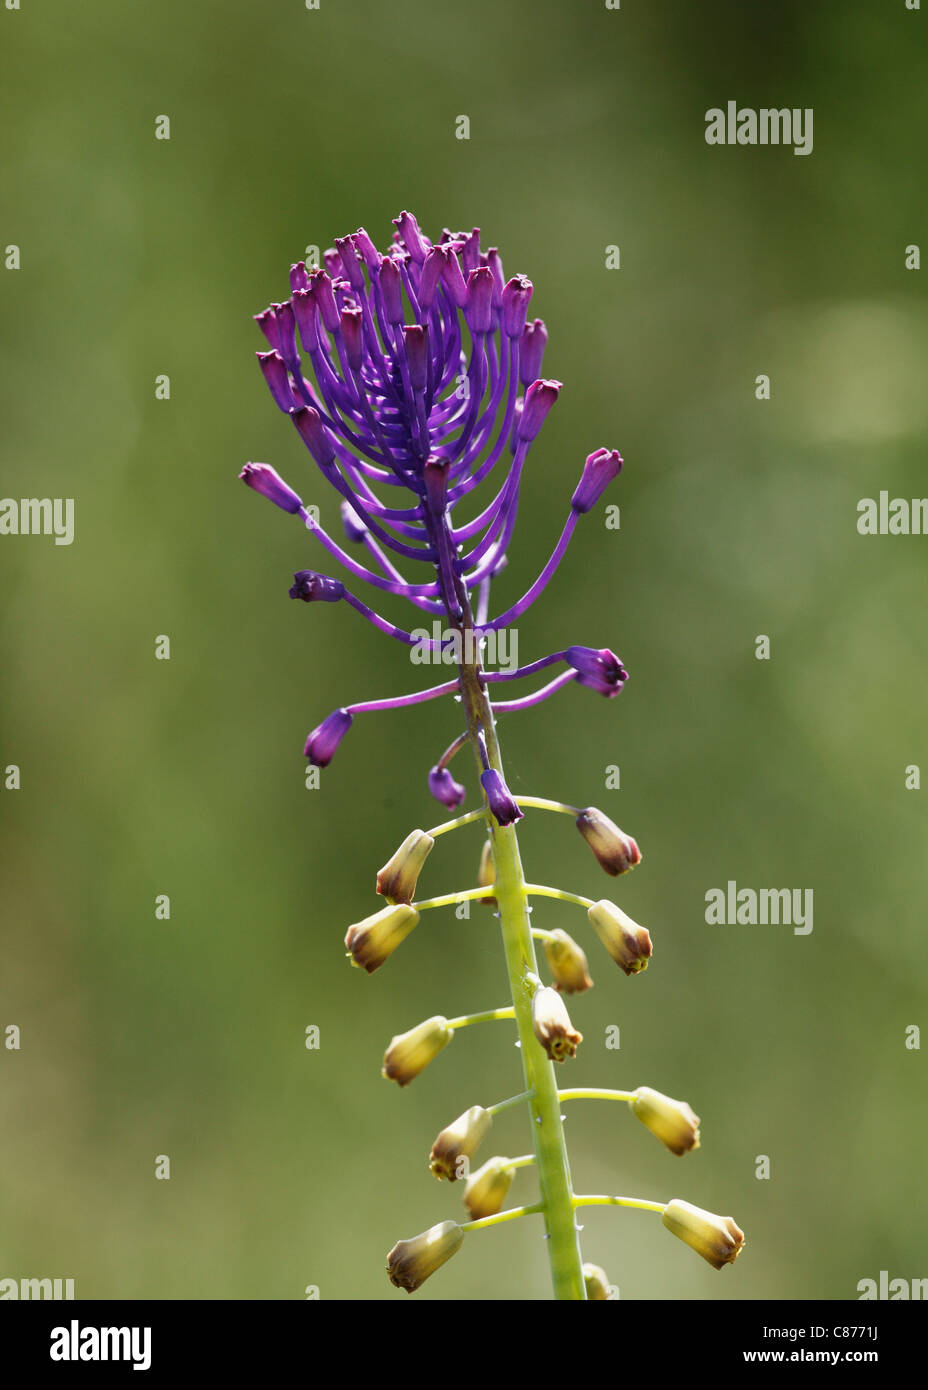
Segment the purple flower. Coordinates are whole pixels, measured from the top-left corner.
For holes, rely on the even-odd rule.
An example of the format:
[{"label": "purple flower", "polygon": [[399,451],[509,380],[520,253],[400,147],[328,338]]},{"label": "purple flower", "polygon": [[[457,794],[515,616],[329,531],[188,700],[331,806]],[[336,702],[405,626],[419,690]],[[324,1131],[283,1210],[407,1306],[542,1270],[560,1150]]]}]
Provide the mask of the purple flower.
[{"label": "purple flower", "polygon": [[342,739],[353,723],[352,714],[345,708],[339,708],[327,717],[307,738],[303,755],[314,765],[324,769],[330,763]]},{"label": "purple flower", "polygon": [[587,456],[581,479],[571,499],[571,505],[574,511],[583,514],[589,512],[599,499],[605,489],[621,470],[623,461],[618,451],[602,448]]},{"label": "purple flower", "polygon": [[303,505],[301,499],[280,477],[273,468],[265,463],[246,463],[239,476],[248,486],[268,499],[288,513],[297,513]]},{"label": "purple flower", "polygon": [[618,694],[627,678],[628,674],[618,657],[609,649],[594,649],[582,647],[570,647],[566,653],[566,660],[577,672],[576,681],[581,684],[589,687],[608,697]]},{"label": "purple flower", "polygon": [[[541,318],[527,321],[533,283],[521,273],[506,279],[498,249],[482,250],[479,227],[465,233],[446,230],[432,243],[410,211],[403,211],[395,220],[394,241],[382,255],[364,229],[337,239],[324,254],[324,267],[290,266],[288,297],[255,316],[269,350],[258,353],[259,364],[275,404],[287,414],[313,462],[340,502],[344,537],[361,548],[350,554],[268,464],[247,464],[242,479],[287,512],[299,512],[309,533],[353,579],[405,600],[416,609],[416,623],[401,628],[335,580],[310,569],[298,571],[290,595],[307,602],[344,600],[373,627],[416,649],[417,631],[476,625],[486,633],[508,626],[532,606],[556,572],[582,514],[590,509],[622,465],[618,451],[599,449],[589,456],[550,559],[519,600],[496,617],[489,614],[490,583],[505,567],[518,516],[523,470],[562,384],[540,376],[548,333]],[[527,667],[528,673],[565,659],[569,669],[534,692],[501,704],[508,711],[529,709],[575,681],[606,695],[617,694],[626,673],[612,653],[573,648]],[[306,756],[326,766],[356,712],[374,712],[461,693],[455,680],[425,690],[346,705],[310,734]],[[454,809],[466,795],[441,760],[429,773],[429,789],[443,805]],[[495,773],[483,776],[489,803],[502,824],[518,818],[518,807]]]},{"label": "purple flower", "polygon": [[480,779],[485,792],[490,809],[500,826],[506,826],[521,818],[523,814],[499,773],[491,768],[483,772]]},{"label": "purple flower", "polygon": [[345,596],[345,587],[342,582],[310,570],[305,570],[294,573],[294,582],[289,591],[290,597],[308,602],[322,601],[327,602],[336,602]]},{"label": "purple flower", "polygon": [[466,796],[466,789],[460,784],[456,782],[448,769],[436,765],[431,768],[428,775],[428,786],[433,797],[448,809],[453,811],[462,804]]}]

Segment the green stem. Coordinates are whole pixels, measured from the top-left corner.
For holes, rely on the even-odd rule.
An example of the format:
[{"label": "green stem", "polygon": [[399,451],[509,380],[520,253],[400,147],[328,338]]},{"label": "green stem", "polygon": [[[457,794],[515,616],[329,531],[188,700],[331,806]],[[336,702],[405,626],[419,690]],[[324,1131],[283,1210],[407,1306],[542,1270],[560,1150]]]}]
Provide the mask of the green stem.
[{"label": "green stem", "polygon": [[575,1099],[599,1099],[618,1100],[630,1103],[637,1098],[636,1093],[612,1089],[590,1088],[572,1088],[558,1092],[560,1101]]},{"label": "green stem", "polygon": [[462,1016],[448,1021],[448,1026],[453,1029],[459,1029],[473,1024],[499,1020],[512,1020],[515,1016],[515,1012],[512,1006],[505,1006],[495,1009]]},{"label": "green stem", "polygon": [[[533,1093],[529,1103],[533,1121],[533,1141],[547,1237],[546,1244],[555,1299],[585,1301],[586,1294],[567,1152],[555,1077],[555,1064],[548,1060],[533,1031],[529,975],[538,975],[528,907],[527,891],[515,825],[499,826],[488,807],[484,809],[493,850],[495,880],[491,890],[497,901],[508,974],[517,1023],[526,1089]],[[478,677],[479,665],[461,664],[459,672],[467,729],[480,772],[483,768],[478,737],[483,734],[490,765],[505,779],[491,705]],[[467,609],[461,625],[472,626],[472,616]]]},{"label": "green stem", "polygon": [[543,1202],[531,1205],[510,1209],[491,1216],[476,1219],[461,1225],[461,1231],[468,1232],[481,1229],[525,1216],[542,1212],[544,1208]]},{"label": "green stem", "polygon": [[666,1204],[642,1199],[603,1195],[584,1195],[573,1198],[573,1203],[576,1208],[588,1206],[618,1206],[632,1208],[661,1213],[665,1210]]}]

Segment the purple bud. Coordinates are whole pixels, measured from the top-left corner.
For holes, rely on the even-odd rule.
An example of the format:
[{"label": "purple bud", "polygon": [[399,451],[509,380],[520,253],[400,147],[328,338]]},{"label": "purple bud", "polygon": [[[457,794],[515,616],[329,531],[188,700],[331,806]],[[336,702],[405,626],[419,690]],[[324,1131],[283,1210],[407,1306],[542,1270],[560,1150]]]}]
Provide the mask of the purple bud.
[{"label": "purple bud", "polygon": [[485,792],[490,809],[500,826],[506,826],[521,818],[523,814],[510,793],[499,773],[494,769],[488,769],[481,774],[480,780]]},{"label": "purple bud", "polygon": [[465,237],[461,251],[461,257],[464,273],[468,274],[480,266],[480,229],[475,227],[470,235]]},{"label": "purple bud", "polygon": [[491,328],[493,277],[488,267],[479,267],[469,272],[467,282],[467,303],[465,309],[465,316],[472,333],[488,333]]},{"label": "purple bud", "polygon": [[302,506],[302,500],[284,481],[271,466],[263,463],[248,462],[238,476],[248,486],[287,512],[293,514],[297,513]]},{"label": "purple bud", "polygon": [[411,388],[416,391],[425,390],[428,378],[428,331],[426,327],[418,325],[409,325],[404,327],[404,333]]},{"label": "purple bud", "polygon": [[524,441],[534,440],[539,432],[550,410],[557,399],[562,383],[552,380],[537,380],[530,385],[526,392],[521,416],[518,428],[519,438]]},{"label": "purple bud", "polygon": [[609,698],[619,693],[628,675],[619,658],[609,649],[594,649],[583,647],[570,647],[565,654],[566,661],[577,671],[577,682],[589,687]]},{"label": "purple bud", "polygon": [[332,278],[338,278],[344,273],[341,258],[336,248],[329,248],[324,251],[323,256],[325,264],[325,269]]},{"label": "purple bud", "polygon": [[289,275],[291,292],[308,287],[308,277],[305,265],[305,262],[298,262],[291,265]]},{"label": "purple bud", "polygon": [[415,216],[407,211],[403,211],[398,218],[393,219],[395,225],[404,246],[413,260],[420,265],[424,262],[428,249],[428,243],[423,239]]},{"label": "purple bud", "polygon": [[331,761],[342,739],[352,725],[352,715],[344,708],[339,708],[327,717],[307,738],[303,755],[315,766],[326,767]]},{"label": "purple bud", "polygon": [[354,235],[355,243],[363,258],[370,272],[378,272],[381,262],[381,257],[365,229],[361,226]]},{"label": "purple bud", "polygon": [[279,340],[276,314],[274,309],[270,307],[253,317],[272,350],[277,350],[279,346]]},{"label": "purple bud", "polygon": [[525,275],[517,275],[508,281],[502,291],[501,301],[502,311],[502,324],[505,334],[511,338],[521,338],[526,325],[526,314],[533,291],[533,284]]},{"label": "purple bud", "polygon": [[309,570],[294,573],[294,582],[289,591],[291,599],[300,599],[308,603],[319,601],[328,602],[335,602],[343,598],[345,591],[344,584],[338,580]]},{"label": "purple bud", "polygon": [[421,274],[417,294],[418,301],[423,310],[427,310],[431,308],[444,263],[444,250],[436,245],[428,250]]},{"label": "purple bud", "polygon": [[571,500],[573,510],[581,514],[589,512],[599,499],[606,487],[619,473],[623,465],[623,461],[618,451],[601,448],[586,457],[583,473]]},{"label": "purple bud", "polygon": [[286,365],[292,370],[299,370],[299,356],[296,343],[296,322],[294,312],[290,301],[286,301],[276,307],[276,316],[279,340],[279,351]]},{"label": "purple bud", "polygon": [[291,417],[302,439],[318,464],[324,469],[331,466],[335,458],[335,453],[330,437],[317,411],[311,407],[302,407],[293,411]]},{"label": "purple bud", "polygon": [[453,811],[466,799],[466,789],[454,780],[453,776],[447,768],[441,768],[436,765],[430,769],[428,776],[428,785],[432,796],[448,809]]},{"label": "purple bud", "polygon": [[490,269],[494,279],[493,308],[500,308],[502,301],[502,293],[505,281],[502,262],[498,249],[494,247],[489,249],[486,255],[486,263]]},{"label": "purple bud", "polygon": [[385,312],[388,322],[398,324],[403,322],[404,316],[401,287],[401,275],[399,266],[395,260],[390,257],[385,257],[381,265],[380,280]]},{"label": "purple bud", "polygon": [[526,325],[520,340],[520,358],[519,367],[521,384],[526,387],[538,378],[547,340],[547,333],[543,320],[536,318],[533,323]]},{"label": "purple bud", "polygon": [[360,371],[363,359],[362,323],[363,319],[362,310],[356,306],[343,308],[340,321],[349,366],[352,371]]},{"label": "purple bud", "polygon": [[351,542],[357,543],[362,542],[369,529],[367,526],[350,505],[347,500],[342,500],[340,509],[342,523],[347,539]]},{"label": "purple bud", "polygon": [[442,277],[455,305],[459,309],[464,309],[467,302],[467,288],[455,250],[453,242],[442,247]]},{"label": "purple bud", "polygon": [[298,325],[304,349],[308,354],[318,349],[319,340],[314,297],[311,288],[294,291],[292,298],[293,311]]},{"label": "purple bud", "polygon": [[295,404],[286,367],[278,351],[256,354],[261,369],[275,402],[284,413],[290,413]]},{"label": "purple bud", "polygon": [[354,238],[350,236],[342,239],[336,238],[336,243],[345,275],[352,289],[356,291],[363,291],[365,287],[365,277],[358,257]]},{"label": "purple bud", "polygon": [[339,326],[339,311],[336,304],[331,280],[323,269],[315,268],[310,275],[310,285],[317,308],[325,328],[329,332],[335,332]]}]

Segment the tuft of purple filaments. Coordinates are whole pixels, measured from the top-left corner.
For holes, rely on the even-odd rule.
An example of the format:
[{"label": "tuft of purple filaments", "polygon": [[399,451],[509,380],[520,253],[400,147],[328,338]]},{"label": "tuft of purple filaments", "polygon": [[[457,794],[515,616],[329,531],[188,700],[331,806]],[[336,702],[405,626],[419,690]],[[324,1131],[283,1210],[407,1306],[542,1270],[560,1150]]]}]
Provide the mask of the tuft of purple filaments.
[{"label": "tuft of purple filaments", "polygon": [[[540,574],[517,602],[493,618],[488,613],[491,581],[503,569],[516,522],[523,471],[530,450],[561,390],[561,382],[540,377],[547,335],[542,319],[527,320],[533,285],[523,274],[505,281],[498,250],[481,251],[479,228],[466,235],[445,230],[435,245],[424,236],[411,213],[396,218],[393,245],[381,256],[364,229],[338,240],[325,255],[326,269],[290,266],[290,297],[255,316],[269,349],[256,355],[272,397],[293,424],[324,478],[340,496],[342,525],[347,543],[365,548],[364,563],[354,558],[313,517],[298,494],[268,464],[247,463],[239,476],[247,485],[301,520],[318,542],[352,579],[405,599],[419,611],[476,637],[516,622],[539,597],[562,560],[580,516],[591,510],[623,465],[618,451],[601,448],[587,456],[561,535]],[[494,705],[499,712],[530,708],[574,681],[611,698],[621,690],[628,673],[611,650],[571,647],[509,672],[480,672],[482,683],[516,679],[561,663],[566,669],[531,694]],[[459,691],[457,678],[422,692],[339,707],[308,735],[304,752],[311,763],[325,767],[357,713],[404,707]],[[296,573],[290,596],[307,602],[344,600],[382,632],[410,645],[423,640],[381,617],[337,579],[308,570]],[[465,739],[458,738],[429,772],[428,785],[435,798],[453,810],[465,797],[446,765]],[[506,825],[521,814],[497,772],[481,779],[495,818]],[[455,512],[492,474],[496,492],[470,520],[455,524]],[[432,577],[411,583],[402,571],[419,560]]]}]

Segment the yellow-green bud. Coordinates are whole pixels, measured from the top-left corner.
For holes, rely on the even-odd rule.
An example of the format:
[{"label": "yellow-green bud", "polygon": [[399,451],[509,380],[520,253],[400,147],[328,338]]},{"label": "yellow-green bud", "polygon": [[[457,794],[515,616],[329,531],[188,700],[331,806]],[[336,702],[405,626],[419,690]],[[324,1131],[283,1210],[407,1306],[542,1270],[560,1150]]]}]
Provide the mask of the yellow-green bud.
[{"label": "yellow-green bud", "polygon": [[394,1036],[384,1056],[382,1074],[385,1078],[395,1080],[401,1087],[410,1083],[453,1038],[453,1030],[444,1016],[433,1016],[405,1033]]},{"label": "yellow-green bud", "polygon": [[516,1170],[510,1166],[508,1158],[497,1156],[490,1159],[470,1176],[465,1187],[463,1199],[471,1218],[476,1219],[497,1214],[502,1208],[507,1196]]},{"label": "yellow-green bud", "polygon": [[609,1301],[609,1288],[608,1277],[602,1268],[591,1263],[584,1263],[582,1269],[588,1301]]},{"label": "yellow-green bud", "polygon": [[420,914],[408,905],[401,904],[386,907],[348,928],[345,943],[353,964],[371,973],[380,967],[417,924]]},{"label": "yellow-green bud", "polygon": [[459,1225],[451,1220],[436,1225],[413,1239],[398,1242],[388,1254],[387,1271],[391,1282],[397,1287],[412,1293],[460,1248],[464,1238],[464,1233]]},{"label": "yellow-green bud", "polygon": [[432,1146],[429,1159],[430,1171],[439,1179],[446,1178],[452,1182],[463,1176],[467,1176],[469,1160],[474,1154],[492,1125],[492,1117],[487,1110],[479,1106],[473,1106],[440,1132]]},{"label": "yellow-green bud", "polygon": [[586,808],[577,816],[576,825],[592,850],[603,869],[612,876],[623,874],[640,863],[642,857],[636,841],[625,833],[609,818],[595,808]]},{"label": "yellow-green bud", "polygon": [[582,1040],[582,1035],[574,1029],[562,997],[554,988],[544,986],[537,989],[532,999],[532,1014],[534,1034],[551,1060],[560,1062],[575,1055],[577,1046]]},{"label": "yellow-green bud", "polygon": [[411,903],[414,896],[420,872],[434,844],[434,839],[425,832],[418,829],[410,833],[388,862],[378,872],[376,886],[379,893],[392,903]]},{"label": "yellow-green bud", "polygon": [[677,1101],[649,1087],[638,1087],[635,1092],[635,1099],[631,1105],[633,1112],[674,1154],[681,1155],[700,1146],[699,1128],[700,1119],[686,1102]]},{"label": "yellow-green bud", "polygon": [[562,929],[555,929],[543,941],[544,952],[553,976],[555,988],[563,993],[580,993],[592,987],[593,982],[589,974],[587,957],[579,945]]},{"label": "yellow-green bud", "polygon": [[678,1199],[673,1199],[664,1209],[661,1222],[674,1234],[695,1250],[715,1268],[720,1270],[725,1264],[732,1263],[740,1253],[744,1245],[744,1234],[731,1217],[721,1217]]},{"label": "yellow-green bud", "polygon": [[[482,849],[477,878],[478,887],[488,887],[495,884],[495,867],[493,858],[491,841],[487,838]],[[489,895],[478,900],[481,904],[486,905],[496,906],[496,896]]]},{"label": "yellow-green bud", "polygon": [[646,969],[653,948],[648,930],[636,923],[615,904],[607,900],[599,900],[588,909],[589,920],[611,956],[628,976]]}]

